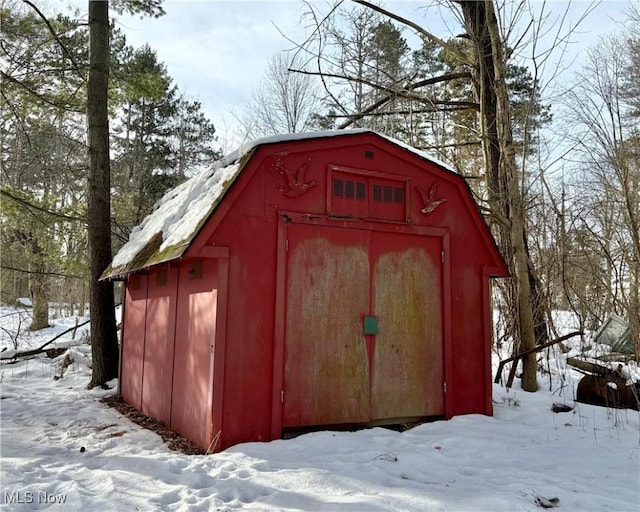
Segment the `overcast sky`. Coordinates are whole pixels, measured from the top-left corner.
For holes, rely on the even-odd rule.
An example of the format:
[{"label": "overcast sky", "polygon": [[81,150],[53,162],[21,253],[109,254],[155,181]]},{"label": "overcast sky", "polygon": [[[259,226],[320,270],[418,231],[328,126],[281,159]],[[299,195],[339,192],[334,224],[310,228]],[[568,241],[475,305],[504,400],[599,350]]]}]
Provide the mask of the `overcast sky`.
[{"label": "overcast sky", "polygon": [[[119,24],[126,34],[130,44],[137,46],[147,43],[154,48],[181,90],[201,101],[220,134],[226,129],[230,131],[237,124],[232,113],[240,114],[262,77],[270,57],[278,52],[292,48],[292,44],[280,32],[295,40],[302,40],[306,34],[302,16],[306,8],[301,0],[224,1],[220,0],[164,0],[166,15],[158,19],[123,18]],[[568,55],[562,56],[566,63],[574,62],[601,35],[613,32],[632,0],[603,0],[582,24],[580,30],[572,36],[574,42]],[[436,0],[396,0],[384,2],[387,7],[417,22],[437,35],[447,37],[459,29],[453,20],[444,21],[438,8],[424,8]],[[571,4],[565,24],[574,24],[591,3],[578,0]],[[552,0],[546,3],[551,20],[560,17],[569,3],[562,0]],[[86,0],[49,0],[62,7],[71,3],[85,7]],[[312,2],[326,13],[327,1]],[[530,7],[534,9],[542,5],[541,0],[529,0]],[[405,36],[411,38],[410,32],[405,30]]]}]

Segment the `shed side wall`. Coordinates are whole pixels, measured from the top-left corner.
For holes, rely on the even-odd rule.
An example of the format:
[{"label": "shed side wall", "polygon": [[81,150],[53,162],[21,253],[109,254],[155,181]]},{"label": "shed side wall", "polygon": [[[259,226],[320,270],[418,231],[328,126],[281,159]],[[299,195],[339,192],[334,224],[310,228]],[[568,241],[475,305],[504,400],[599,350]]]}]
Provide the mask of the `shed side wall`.
[{"label": "shed side wall", "polygon": [[141,409],[142,399],[143,359],[145,339],[145,331],[147,304],[147,277],[143,275],[135,275],[127,279],[125,294],[125,305],[124,312],[126,316],[124,320],[125,328],[122,335],[121,360],[121,393],[124,400],[137,409]]},{"label": "shed side wall", "polygon": [[178,274],[175,350],[173,366],[173,387],[171,403],[171,428],[177,431],[206,449],[210,442],[211,406],[211,388],[212,384],[211,365],[215,336],[217,297],[217,265],[215,260],[209,259],[182,262]]}]

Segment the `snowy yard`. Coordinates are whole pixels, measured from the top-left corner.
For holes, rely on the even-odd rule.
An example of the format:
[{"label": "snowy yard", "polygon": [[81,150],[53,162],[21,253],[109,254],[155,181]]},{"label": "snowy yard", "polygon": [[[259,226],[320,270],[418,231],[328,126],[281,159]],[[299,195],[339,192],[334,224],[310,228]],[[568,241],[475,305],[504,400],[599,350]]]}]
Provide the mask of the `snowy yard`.
[{"label": "snowy yard", "polygon": [[[188,456],[169,450],[155,433],[141,428],[101,402],[100,398],[114,391],[89,390],[88,346],[72,348],[76,362],[56,381],[59,362],[43,357],[1,366],[1,507],[8,510],[161,511],[233,510],[372,511],[542,511],[542,504],[566,511],[637,511],[640,505],[640,419],[638,411],[609,409],[573,403],[578,374],[564,369],[561,355],[550,367],[566,377],[564,388],[540,377],[540,392],[531,394],[494,386],[494,417],[472,415],[422,425],[403,433],[377,428],[353,432],[316,432],[285,441],[241,444],[216,455]],[[53,320],[55,326],[32,336],[25,334],[22,348],[35,347],[74,324],[75,318]],[[0,308],[0,326],[9,328],[17,315],[9,315],[11,308]],[[553,402],[577,405],[573,412],[555,414],[550,410]],[[12,346],[4,332],[3,345]],[[60,343],[70,343],[67,335]]]}]

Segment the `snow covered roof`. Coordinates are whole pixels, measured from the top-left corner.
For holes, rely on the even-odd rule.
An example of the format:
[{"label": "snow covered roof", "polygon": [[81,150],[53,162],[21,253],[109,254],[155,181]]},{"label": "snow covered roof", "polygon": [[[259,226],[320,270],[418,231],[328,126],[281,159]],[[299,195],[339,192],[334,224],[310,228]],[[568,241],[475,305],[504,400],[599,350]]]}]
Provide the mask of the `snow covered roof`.
[{"label": "snow covered roof", "polygon": [[280,135],[257,139],[242,146],[213,164],[212,168],[195,176],[168,192],[156,204],[152,212],[130,234],[129,239],[116,255],[111,264],[103,273],[102,279],[118,277],[135,271],[182,257],[192,242],[249,160],[259,146],[288,141],[306,140],[368,133],[372,133],[452,172],[452,168],[428,155],[399,141],[365,129],[352,129]]}]

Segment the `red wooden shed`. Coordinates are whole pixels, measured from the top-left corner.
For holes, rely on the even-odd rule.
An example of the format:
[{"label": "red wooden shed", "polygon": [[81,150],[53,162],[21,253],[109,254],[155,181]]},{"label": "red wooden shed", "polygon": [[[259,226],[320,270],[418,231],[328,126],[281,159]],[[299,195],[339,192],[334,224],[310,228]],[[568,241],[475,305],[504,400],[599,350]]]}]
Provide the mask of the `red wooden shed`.
[{"label": "red wooden shed", "polygon": [[287,431],[311,427],[386,424],[471,413],[492,414],[490,357],[491,333],[489,277],[507,275],[506,266],[463,178],[445,165],[401,143],[369,131],[355,130],[285,136],[260,140],[219,161],[212,169],[168,192],[116,256],[103,277],[126,279],[121,350],[120,391],[125,401],[202,446],[216,452],[239,442],[278,439]]}]

